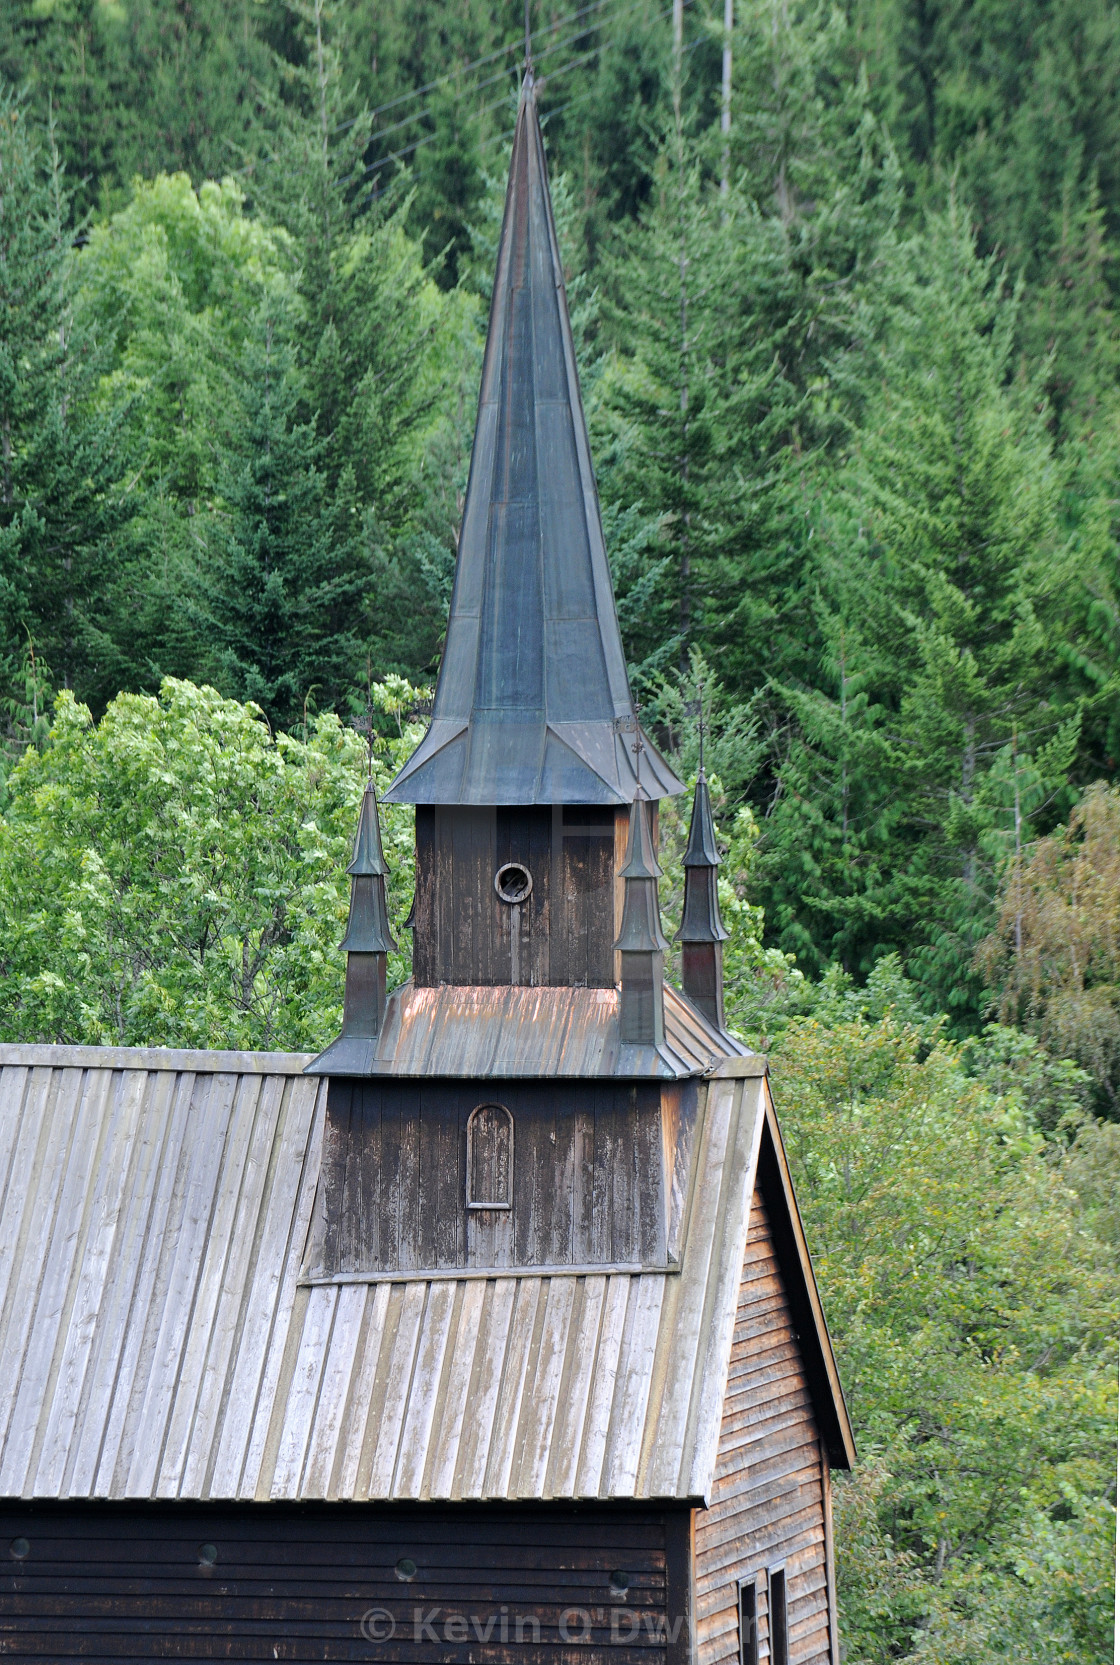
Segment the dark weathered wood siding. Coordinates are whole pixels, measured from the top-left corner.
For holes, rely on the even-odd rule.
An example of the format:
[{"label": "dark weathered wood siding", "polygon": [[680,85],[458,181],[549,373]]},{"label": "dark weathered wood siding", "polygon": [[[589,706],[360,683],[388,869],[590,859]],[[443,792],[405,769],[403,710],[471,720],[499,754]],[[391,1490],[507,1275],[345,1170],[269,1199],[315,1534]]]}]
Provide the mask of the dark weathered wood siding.
[{"label": "dark weathered wood siding", "polygon": [[[307,1661],[375,1660],[432,1665],[550,1665],[566,1658],[609,1658],[613,1665],[682,1665],[686,1652],[680,1631],[676,1647],[666,1645],[666,1617],[685,1600],[682,1579],[686,1515],[651,1509],[572,1508],[373,1508],[361,1505],[310,1506],[0,1505],[0,1656],[22,1661],[216,1659]],[[396,1630],[392,1640],[369,1640],[370,1613],[388,1614]],[[394,1570],[403,1557],[415,1562],[416,1576],[404,1583]],[[625,1595],[611,1588],[611,1571],[628,1575]],[[591,1626],[584,1646],[565,1645],[562,1621],[572,1642]],[[18,1560],[9,1546],[22,1537],[30,1547]],[[217,1551],[213,1566],[199,1559],[203,1545]]]},{"label": "dark weathered wood siding", "polygon": [[696,1537],[697,1619],[700,1665],[726,1665],[738,1659],[737,1597],[739,1581],[759,1575],[760,1660],[770,1659],[765,1569],[784,1562],[787,1572],[790,1660],[795,1665],[826,1665],[830,1658],[831,1591],[826,1529],[826,1472],[800,1349],[775,1251],[770,1219],[761,1188],[754,1191],[711,1506],[698,1514]]},{"label": "dark weathered wood siding", "polygon": [[[335,1081],[331,1081],[313,1264],[318,1273],[390,1272],[464,1267],[634,1265],[665,1265],[672,1209],[667,1193],[665,1138],[659,1085],[588,1081],[529,1082]],[[502,1104],[513,1116],[512,1208],[470,1211],[467,1206],[467,1122],[477,1105]],[[687,1162],[696,1088],[673,1088],[673,1106],[687,1099],[679,1163]]]},{"label": "dark weathered wood siding", "polygon": [[[613,987],[615,809],[583,806],[464,808],[419,806],[416,815],[417,866],[413,972],[418,987],[442,983],[596,987]],[[500,900],[494,889],[495,872],[509,861],[524,865],[532,875],[533,889],[527,901],[514,908]]]}]

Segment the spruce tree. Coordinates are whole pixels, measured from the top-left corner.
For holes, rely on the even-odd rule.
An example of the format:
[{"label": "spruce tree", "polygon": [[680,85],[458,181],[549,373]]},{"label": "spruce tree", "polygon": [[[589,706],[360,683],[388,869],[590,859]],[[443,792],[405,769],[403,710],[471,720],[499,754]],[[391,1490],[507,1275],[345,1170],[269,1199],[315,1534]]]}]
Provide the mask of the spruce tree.
[{"label": "spruce tree", "polygon": [[307,57],[286,101],[268,112],[270,160],[256,171],[252,185],[263,208],[290,233],[298,258],[299,309],[293,341],[302,372],[300,419],[317,436],[317,462],[330,492],[349,495],[366,548],[369,582],[354,624],[380,666],[420,677],[432,666],[443,626],[443,603],[425,580],[421,438],[436,420],[440,400],[457,374],[462,324],[473,310],[468,296],[441,293],[408,226],[409,199],[382,202],[365,160],[371,118],[349,96],[342,80],[341,51],[323,0],[308,0],[297,9]]},{"label": "spruce tree", "polygon": [[[1041,773],[1033,824],[1060,803],[1077,743],[1080,701],[1088,690],[1068,668],[1078,579],[1061,532],[1061,481],[1039,389],[1015,378],[1016,301],[999,269],[978,255],[969,220],[955,205],[911,245],[912,269],[904,301],[878,358],[879,383],[840,480],[836,518],[847,528],[841,582],[822,586],[827,612],[822,631],[830,644],[855,627],[864,704],[858,715],[857,738],[863,757],[860,816],[849,868],[805,896],[800,887],[805,826],[798,789],[811,749],[827,757],[834,776],[842,772],[851,741],[840,718],[847,693],[834,646],[823,656],[815,690],[790,700],[805,726],[782,773],[785,788],[768,827],[769,865],[790,948],[804,948],[798,929],[810,929],[822,959],[837,948],[856,971],[892,947],[902,951],[938,1006],[968,1019],[975,1011],[979,984],[969,969],[974,943],[987,927],[999,869],[999,829],[1012,809],[1006,763],[1009,746]],[[834,790],[827,797],[830,839],[843,807]]]},{"label": "spruce tree", "polygon": [[259,705],[273,724],[290,729],[307,709],[337,707],[361,676],[361,647],[357,631],[368,570],[363,562],[350,476],[333,491],[321,466],[324,444],[300,417],[304,394],[297,368],[292,311],[275,295],[262,302],[243,353],[238,399],[224,438],[222,466],[218,482],[221,505],[212,527],[200,623],[215,644],[215,676],[225,691]]},{"label": "spruce tree", "polygon": [[106,360],[91,330],[74,314],[74,270],[63,169],[51,128],[44,146],[24,100],[0,93],[0,679],[18,678],[29,641],[63,684],[86,694],[97,687],[106,634],[106,600],[110,579],[136,501],[123,489],[127,463],[121,404],[102,396],[98,381]]}]

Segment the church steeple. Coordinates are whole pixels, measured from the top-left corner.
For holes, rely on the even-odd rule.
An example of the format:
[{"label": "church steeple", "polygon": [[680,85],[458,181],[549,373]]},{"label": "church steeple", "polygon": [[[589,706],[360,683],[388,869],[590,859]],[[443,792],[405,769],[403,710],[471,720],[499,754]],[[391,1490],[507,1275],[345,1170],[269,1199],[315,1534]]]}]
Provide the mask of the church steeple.
[{"label": "church steeple", "polygon": [[[386,795],[387,801],[435,805],[627,805],[633,797],[637,719],[628,682],[600,519],[532,79],[526,75],[517,121],[489,324],[474,445],[445,647],[429,731]],[[642,791],[653,800],[683,789],[649,742],[639,749]]]}]

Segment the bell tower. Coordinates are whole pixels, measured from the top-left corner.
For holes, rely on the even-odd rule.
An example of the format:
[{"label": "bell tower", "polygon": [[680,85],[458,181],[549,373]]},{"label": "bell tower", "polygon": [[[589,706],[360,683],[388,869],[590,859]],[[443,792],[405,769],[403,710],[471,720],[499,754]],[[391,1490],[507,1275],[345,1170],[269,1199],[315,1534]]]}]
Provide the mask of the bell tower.
[{"label": "bell tower", "polygon": [[419,987],[449,984],[613,988],[618,980],[614,943],[622,923],[613,895],[635,790],[651,804],[682,787],[648,740],[641,743],[613,601],[532,82],[527,76],[516,129],[490,315],[475,438],[444,654],[428,734],[387,793],[387,801],[417,804],[417,883],[414,922],[414,980]]},{"label": "bell tower", "polygon": [[[697,1002],[664,983],[666,941],[659,912],[658,801],[684,788],[640,727],[628,681],[595,488],[532,78],[526,75],[517,119],[446,644],[427,734],[386,792],[386,802],[415,804],[416,860],[412,982],[381,998],[388,938],[376,797],[367,791],[355,856],[344,1032],[309,1068],[330,1077],[325,1155],[307,1276],[362,1279],[452,1267],[462,1274],[532,1267],[644,1269],[671,1266],[679,1249],[701,1078],[743,1047],[723,1030],[712,982],[719,960],[692,976]],[[693,844],[705,860],[715,855],[710,810]]]}]

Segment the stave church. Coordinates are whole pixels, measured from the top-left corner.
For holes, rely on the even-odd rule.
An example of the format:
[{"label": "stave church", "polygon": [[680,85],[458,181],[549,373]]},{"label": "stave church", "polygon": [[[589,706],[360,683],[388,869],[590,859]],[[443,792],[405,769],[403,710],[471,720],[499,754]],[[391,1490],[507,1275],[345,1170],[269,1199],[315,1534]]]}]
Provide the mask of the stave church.
[{"label": "stave church", "polygon": [[526,76],[517,117],[446,646],[427,733],[387,794],[416,808],[412,980],[387,993],[386,867],[372,782],[363,798],[352,861],[343,1030],[321,1056],[4,1044],[0,1063],[0,1656],[18,1661],[367,1661],[416,1665],[839,1665],[829,1477],[854,1462],[853,1439],[762,1057],[725,1028],[716,836],[703,772],[694,789],[684,879],[680,989],[668,985],[659,901],[658,802],[685,789],[639,726],[621,644],[587,438],[532,79]]}]

